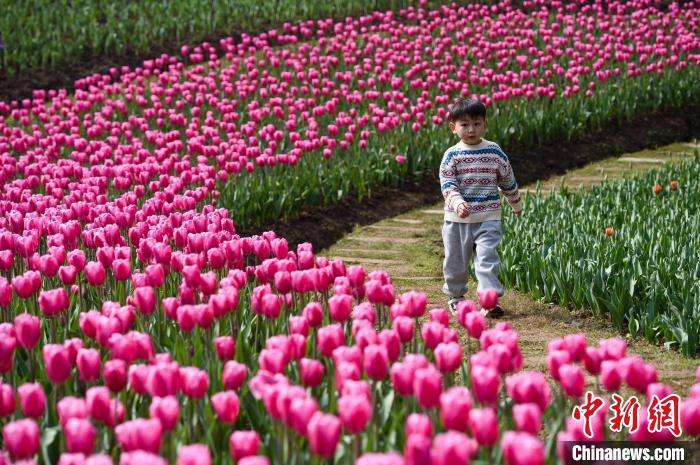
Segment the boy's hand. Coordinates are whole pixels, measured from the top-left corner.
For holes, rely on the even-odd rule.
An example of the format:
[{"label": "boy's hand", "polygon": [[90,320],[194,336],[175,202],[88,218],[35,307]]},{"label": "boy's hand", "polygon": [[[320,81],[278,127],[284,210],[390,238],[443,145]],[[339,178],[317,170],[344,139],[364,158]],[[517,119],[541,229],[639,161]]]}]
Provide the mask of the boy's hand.
[{"label": "boy's hand", "polygon": [[462,202],[457,208],[457,214],[462,218],[466,218],[469,214],[469,213],[466,202]]}]

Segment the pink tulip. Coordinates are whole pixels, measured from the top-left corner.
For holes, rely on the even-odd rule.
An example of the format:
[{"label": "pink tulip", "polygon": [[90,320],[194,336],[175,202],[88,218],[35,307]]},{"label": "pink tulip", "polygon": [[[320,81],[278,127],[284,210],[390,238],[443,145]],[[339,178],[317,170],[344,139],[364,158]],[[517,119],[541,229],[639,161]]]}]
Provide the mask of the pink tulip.
[{"label": "pink tulip", "polygon": [[348,295],[334,295],[328,299],[328,304],[329,312],[334,321],[341,323],[348,319],[352,310],[352,297]]},{"label": "pink tulip", "polygon": [[235,352],[235,340],[230,336],[220,336],[215,339],[215,345],[217,356],[220,360],[225,361],[233,359]]},{"label": "pink tulip", "polygon": [[67,310],[69,306],[69,298],[67,292],[64,288],[60,288],[47,291],[42,291],[39,296],[39,306],[43,315],[47,317],[53,317]]},{"label": "pink tulip", "polygon": [[445,327],[441,323],[433,322],[427,322],[422,325],[421,330],[421,334],[426,347],[432,350],[434,350],[437,346],[443,339],[443,334]]},{"label": "pink tulip", "polygon": [[65,396],[57,404],[56,409],[58,414],[60,426],[64,427],[68,421],[73,418],[80,419],[84,419],[88,417],[88,413],[86,401],[83,399],[70,396]]},{"label": "pink tulip", "polygon": [[226,389],[235,390],[239,389],[247,377],[247,366],[235,361],[228,361],[224,366],[222,377],[222,384]]},{"label": "pink tulip", "polygon": [[69,378],[71,370],[70,358],[68,350],[61,345],[55,344],[46,344],[42,349],[44,364],[48,379],[53,383],[58,384],[62,384]]},{"label": "pink tulip", "polygon": [[37,423],[31,419],[22,419],[4,425],[3,430],[3,436],[4,446],[12,460],[17,460],[30,459],[39,452],[39,429]]},{"label": "pink tulip", "polygon": [[244,457],[251,457],[257,455],[260,447],[260,439],[258,433],[255,431],[250,430],[248,431],[235,431],[231,434],[229,442],[231,456],[238,464]]},{"label": "pink tulip", "polygon": [[316,360],[304,358],[300,361],[301,378],[303,386],[314,387],[320,385],[323,379],[324,369],[322,363]]},{"label": "pink tulip", "polygon": [[86,393],[87,408],[90,415],[94,420],[106,423],[109,421],[110,413],[110,391],[105,387],[97,387],[89,388]]},{"label": "pink tulip", "polygon": [[479,312],[475,312],[471,311],[473,312],[466,313],[464,317],[464,322],[463,326],[467,329],[469,335],[474,338],[478,339],[487,327],[486,318]]},{"label": "pink tulip", "polygon": [[12,386],[8,384],[0,384],[0,419],[11,415],[15,412],[16,406],[16,401]]},{"label": "pink tulip", "polygon": [[302,315],[306,320],[310,327],[317,327],[321,325],[323,320],[323,310],[320,304],[316,302],[310,302],[303,308]]},{"label": "pink tulip", "polygon": [[151,315],[155,310],[156,298],[154,289],[150,286],[146,286],[142,287],[139,287],[134,290],[134,299],[137,307],[142,314],[147,315]]},{"label": "pink tulip", "polygon": [[521,404],[513,405],[513,415],[517,429],[529,433],[533,435],[537,435],[541,429],[542,423],[541,413],[538,405],[533,403],[525,403]]},{"label": "pink tulip", "polygon": [[440,395],[440,417],[446,429],[464,432],[467,430],[469,413],[472,407],[472,401],[470,392],[467,388],[459,386],[455,386]]},{"label": "pink tulip", "polygon": [[361,456],[356,460],[355,465],[404,465],[404,458],[399,454],[395,452],[390,453],[366,453]]},{"label": "pink tulip", "polygon": [[414,321],[412,318],[405,316],[398,316],[393,320],[392,327],[398,334],[401,342],[404,343],[411,341],[413,339],[414,327]]},{"label": "pink tulip", "polygon": [[126,387],[127,379],[127,369],[126,364],[123,360],[113,359],[105,362],[104,367],[104,377],[105,383],[112,392],[120,392]]},{"label": "pink tulip", "polygon": [[370,379],[377,381],[385,379],[388,374],[389,368],[389,360],[386,348],[382,345],[376,344],[368,345],[364,352],[364,369]]},{"label": "pink tulip", "polygon": [[499,374],[497,370],[490,366],[472,365],[472,369],[470,373],[472,384],[472,390],[477,400],[481,403],[487,405],[492,405],[496,403],[499,397],[500,383]]},{"label": "pink tulip", "polygon": [[124,451],[129,452],[140,450],[156,454],[159,452],[161,446],[162,432],[161,424],[158,420],[152,419],[136,419],[116,426],[115,431],[117,440]]},{"label": "pink tulip", "polygon": [[511,376],[506,379],[506,389],[508,394],[516,404],[532,402],[538,404],[543,413],[549,404],[551,399],[551,392],[544,374],[540,372],[523,372]]},{"label": "pink tulip", "polygon": [[262,456],[251,456],[243,458],[237,462],[237,465],[270,465],[269,458]]},{"label": "pink tulip", "polygon": [[319,352],[326,357],[331,357],[334,350],[344,344],[344,336],[342,328],[339,324],[331,324],[318,329],[317,336],[317,341]]},{"label": "pink tulip", "polygon": [[103,265],[99,262],[89,261],[85,266],[85,272],[87,280],[90,285],[94,287],[99,287],[104,283],[105,279],[105,270]]},{"label": "pink tulip", "polygon": [[180,369],[181,385],[183,393],[188,397],[194,399],[202,399],[206,394],[209,387],[209,378],[207,372],[194,367],[185,367]]},{"label": "pink tulip", "polygon": [[439,403],[439,397],[442,392],[443,382],[441,373],[432,365],[427,368],[422,368],[415,371],[413,385],[413,391],[420,406],[425,409],[436,407]]},{"label": "pink tulip", "polygon": [[177,459],[177,465],[211,465],[211,454],[207,446],[203,444],[191,444],[180,448]]},{"label": "pink tulip", "polygon": [[14,324],[19,345],[25,349],[30,350],[34,348],[38,342],[41,332],[41,327],[39,318],[26,313],[21,313],[15,317]]},{"label": "pink tulip", "polygon": [[428,437],[421,435],[414,434],[407,437],[404,449],[404,465],[431,465],[432,462],[431,457],[432,440]]},{"label": "pink tulip", "polygon": [[329,458],[334,456],[340,438],[341,428],[341,421],[333,415],[320,412],[315,413],[309,422],[307,431],[310,447],[314,454],[324,458]]},{"label": "pink tulip", "polygon": [[691,398],[685,400],[681,403],[680,410],[681,415],[680,419],[682,430],[686,435],[697,437],[700,436],[700,398]]},{"label": "pink tulip", "polygon": [[478,295],[480,304],[482,308],[489,310],[494,308],[498,305],[498,301],[499,297],[498,292],[494,289],[486,289],[479,292]]},{"label": "pink tulip", "polygon": [[439,434],[435,437],[431,451],[432,464],[437,465],[469,465],[473,445],[465,434],[453,431],[448,432]]},{"label": "pink tulip", "polygon": [[220,422],[234,424],[237,420],[240,407],[238,396],[234,391],[228,390],[230,391],[225,391],[219,392],[211,397],[212,406]]},{"label": "pink tulip", "polygon": [[435,358],[438,369],[443,373],[450,373],[455,371],[460,367],[462,359],[462,352],[460,344],[455,342],[450,342],[448,343],[440,343],[435,349]]},{"label": "pink tulip", "polygon": [[565,394],[573,399],[577,399],[583,394],[585,387],[585,378],[583,372],[578,365],[572,364],[566,364],[559,367],[559,382]]},{"label": "pink tulip", "polygon": [[433,426],[429,417],[424,414],[413,413],[408,416],[405,424],[406,432],[406,437],[417,435],[423,436],[428,438],[432,438],[433,432]]},{"label": "pink tulip", "polygon": [[128,452],[123,452],[120,456],[119,465],[168,465],[167,460],[154,453],[147,452],[143,450],[135,450]]},{"label": "pink tulip", "polygon": [[150,417],[159,421],[163,431],[168,432],[174,430],[178,423],[180,412],[180,405],[177,399],[173,396],[166,397],[155,397],[151,402],[149,409]]},{"label": "pink tulip", "polygon": [[490,408],[483,408],[481,409],[472,409],[469,413],[468,421],[469,427],[473,437],[478,441],[480,445],[490,447],[498,440],[498,420],[495,411]]},{"label": "pink tulip", "polygon": [[545,463],[545,456],[544,445],[540,439],[535,436],[525,432],[518,432],[506,431],[503,435],[501,442],[501,446],[503,451],[503,456],[507,465],[541,465]]},{"label": "pink tulip", "polygon": [[612,338],[610,339],[599,340],[599,346],[603,353],[603,360],[619,360],[625,357],[627,348],[627,342],[619,338]]},{"label": "pink tulip", "polygon": [[150,368],[146,387],[149,394],[154,397],[164,397],[177,395],[181,387],[181,376],[179,367],[175,361],[171,363],[160,363]]},{"label": "pink tulip", "polygon": [[41,385],[37,383],[27,383],[20,386],[17,390],[19,397],[21,410],[26,417],[37,419],[44,414],[46,407],[46,399],[45,394]]},{"label": "pink tulip", "polygon": [[605,389],[609,391],[616,391],[620,388],[621,382],[621,377],[618,368],[618,362],[614,360],[604,360],[601,364],[601,371],[600,375],[602,384]]},{"label": "pink tulip", "polygon": [[344,428],[351,434],[359,434],[365,429],[371,418],[372,414],[372,405],[370,400],[365,396],[360,395],[346,396],[341,397],[338,401],[338,410],[341,422]]},{"label": "pink tulip", "polygon": [[71,418],[64,424],[64,434],[66,442],[66,448],[68,452],[75,453],[81,453],[89,456],[92,453],[95,439],[95,429],[88,419]]},{"label": "pink tulip", "polygon": [[602,358],[602,352],[599,348],[593,347],[586,347],[583,357],[584,366],[589,373],[593,375],[598,375],[600,374]]}]

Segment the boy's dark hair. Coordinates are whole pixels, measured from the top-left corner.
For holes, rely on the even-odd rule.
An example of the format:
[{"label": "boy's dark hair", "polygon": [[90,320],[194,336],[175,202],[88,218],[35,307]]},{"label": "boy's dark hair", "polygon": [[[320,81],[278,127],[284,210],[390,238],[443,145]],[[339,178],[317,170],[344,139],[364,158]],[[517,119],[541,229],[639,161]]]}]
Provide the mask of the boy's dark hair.
[{"label": "boy's dark hair", "polygon": [[475,118],[480,117],[486,118],[486,107],[482,102],[472,99],[460,99],[451,107],[448,118],[451,123],[467,117]]}]

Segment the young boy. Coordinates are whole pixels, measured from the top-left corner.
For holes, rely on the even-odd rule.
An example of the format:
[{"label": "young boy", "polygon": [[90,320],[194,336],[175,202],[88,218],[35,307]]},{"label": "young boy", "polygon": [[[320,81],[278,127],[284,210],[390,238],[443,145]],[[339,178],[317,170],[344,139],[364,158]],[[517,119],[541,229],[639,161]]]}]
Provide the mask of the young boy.
[{"label": "young boy", "polygon": [[[449,129],[460,138],[459,142],[446,151],[441,163],[439,175],[442,193],[445,200],[445,220],[442,231],[445,253],[443,268],[445,283],[442,291],[449,296],[448,306],[453,313],[467,291],[468,268],[473,250],[475,254],[475,272],[478,282],[478,290],[495,289],[499,296],[503,296],[503,288],[498,278],[500,259],[496,249],[502,239],[501,226],[501,205],[499,190],[503,193],[515,215],[522,214],[523,204],[511,166],[506,155],[497,144],[482,138],[488,126],[485,107],[481,102],[471,99],[462,99],[452,106],[449,115]],[[490,311],[481,310],[485,316],[500,317],[504,312],[499,305]]]}]

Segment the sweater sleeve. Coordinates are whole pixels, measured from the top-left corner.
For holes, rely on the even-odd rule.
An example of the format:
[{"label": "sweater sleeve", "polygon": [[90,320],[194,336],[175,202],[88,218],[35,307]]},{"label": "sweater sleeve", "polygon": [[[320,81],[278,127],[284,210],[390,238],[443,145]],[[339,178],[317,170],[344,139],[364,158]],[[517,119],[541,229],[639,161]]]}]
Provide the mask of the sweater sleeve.
[{"label": "sweater sleeve", "polygon": [[523,207],[523,203],[522,198],[519,192],[517,183],[510,163],[507,156],[501,151],[503,155],[499,164],[498,171],[497,184],[514,212],[522,211]]},{"label": "sweater sleeve", "polygon": [[444,155],[441,163],[439,175],[441,190],[445,201],[446,209],[456,212],[459,205],[465,202],[460,192],[457,177],[456,168],[450,151],[448,150]]}]

